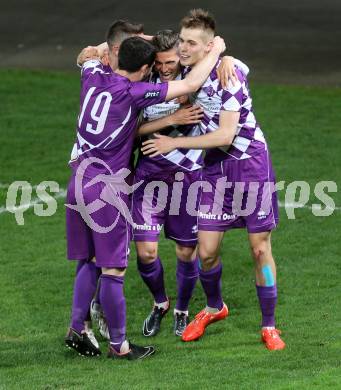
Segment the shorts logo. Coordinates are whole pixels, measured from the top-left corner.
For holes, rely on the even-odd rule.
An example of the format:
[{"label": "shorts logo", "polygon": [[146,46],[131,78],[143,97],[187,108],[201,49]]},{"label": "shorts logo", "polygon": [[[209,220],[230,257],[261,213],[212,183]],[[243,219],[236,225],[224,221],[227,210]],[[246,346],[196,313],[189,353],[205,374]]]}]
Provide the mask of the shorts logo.
[{"label": "shorts logo", "polygon": [[145,93],[144,98],[152,98],[157,97],[161,94],[160,93],[159,91],[149,91]]},{"label": "shorts logo", "polygon": [[260,210],[257,215],[258,215],[257,219],[260,220],[265,219],[267,217],[266,213],[262,210]]},{"label": "shorts logo", "polygon": [[198,226],[196,225],[195,224],[192,228],[192,232],[193,234],[197,234],[198,232]]}]

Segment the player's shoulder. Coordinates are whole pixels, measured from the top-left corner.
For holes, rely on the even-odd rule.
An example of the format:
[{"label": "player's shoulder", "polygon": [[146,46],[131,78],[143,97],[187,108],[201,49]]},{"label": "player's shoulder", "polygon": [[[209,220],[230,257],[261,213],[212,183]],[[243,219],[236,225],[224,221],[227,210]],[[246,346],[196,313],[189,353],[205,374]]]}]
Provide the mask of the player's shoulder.
[{"label": "player's shoulder", "polygon": [[82,83],[91,84],[104,87],[109,87],[113,83],[114,77],[113,78],[114,73],[110,67],[104,65],[98,60],[91,59],[93,60],[86,61],[82,66],[81,71],[81,77]]},{"label": "player's shoulder", "polygon": [[247,79],[247,77],[241,69],[237,66],[235,66],[235,70],[237,77],[237,82],[239,81],[241,83],[245,83]]}]

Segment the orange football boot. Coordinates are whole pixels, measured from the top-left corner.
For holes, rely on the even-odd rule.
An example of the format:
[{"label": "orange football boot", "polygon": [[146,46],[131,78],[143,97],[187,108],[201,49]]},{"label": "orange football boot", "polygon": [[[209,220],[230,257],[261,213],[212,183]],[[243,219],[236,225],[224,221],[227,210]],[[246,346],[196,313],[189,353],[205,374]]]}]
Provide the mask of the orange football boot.
[{"label": "orange football boot", "polygon": [[262,329],[261,335],[263,343],[266,345],[267,349],[272,350],[281,350],[285,348],[285,344],[283,340],[280,337],[281,331],[277,329],[273,328],[274,329],[268,329],[264,328],[266,329]]},{"label": "orange football boot", "polygon": [[228,316],[228,309],[225,303],[224,303],[223,307],[220,311],[216,313],[212,313],[205,311],[205,309],[201,311],[196,315],[194,320],[188,324],[184,331],[182,335],[182,340],[187,342],[196,340],[200,338],[204,333],[207,326],[212,323],[222,320]]}]

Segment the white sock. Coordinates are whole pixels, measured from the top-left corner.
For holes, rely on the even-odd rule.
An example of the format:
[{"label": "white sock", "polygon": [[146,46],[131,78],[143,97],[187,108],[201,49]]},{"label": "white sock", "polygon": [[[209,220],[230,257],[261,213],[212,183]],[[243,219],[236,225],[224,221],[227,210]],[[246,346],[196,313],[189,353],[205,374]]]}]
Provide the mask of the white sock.
[{"label": "white sock", "polygon": [[154,306],[158,306],[156,307],[161,308],[165,310],[168,309],[169,305],[169,301],[167,299],[167,301],[160,303],[158,303],[154,302]]},{"label": "white sock", "polygon": [[[122,344],[120,348],[120,353],[123,354],[128,353],[129,351],[129,343],[126,339]],[[115,344],[111,342],[110,344],[112,345],[116,345]]]},{"label": "white sock", "polygon": [[188,309],[187,311],[183,311],[176,309],[174,309],[174,316],[177,314],[186,314],[184,315],[188,316]]},{"label": "white sock", "polygon": [[214,314],[219,312],[220,310],[218,308],[214,308],[207,306],[206,305],[205,311],[209,313],[213,313]]}]

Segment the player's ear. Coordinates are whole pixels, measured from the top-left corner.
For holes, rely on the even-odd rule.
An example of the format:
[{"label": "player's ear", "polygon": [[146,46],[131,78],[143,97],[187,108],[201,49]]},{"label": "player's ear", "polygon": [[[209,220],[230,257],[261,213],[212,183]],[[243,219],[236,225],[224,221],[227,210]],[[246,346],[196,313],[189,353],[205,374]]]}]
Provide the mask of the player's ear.
[{"label": "player's ear", "polygon": [[213,40],[210,40],[207,44],[206,48],[206,52],[210,52],[213,46]]},{"label": "player's ear", "polygon": [[117,57],[118,57],[119,50],[119,46],[113,46],[112,49],[113,54]]},{"label": "player's ear", "polygon": [[142,75],[143,78],[147,76],[150,71],[150,67],[146,64],[144,64],[140,69],[140,71]]}]

